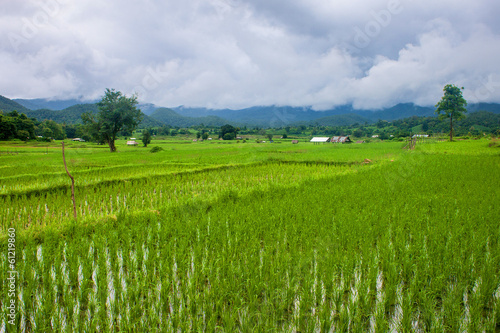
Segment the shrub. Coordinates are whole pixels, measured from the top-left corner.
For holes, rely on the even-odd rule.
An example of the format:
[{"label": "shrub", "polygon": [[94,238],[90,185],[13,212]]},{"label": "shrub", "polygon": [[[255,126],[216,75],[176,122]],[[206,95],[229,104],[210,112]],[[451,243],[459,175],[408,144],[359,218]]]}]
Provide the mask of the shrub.
[{"label": "shrub", "polygon": [[235,137],[234,133],[230,132],[232,133],[225,133],[223,137],[223,140],[233,140]]},{"label": "shrub", "polygon": [[149,151],[152,153],[154,153],[159,152],[164,150],[162,147],[156,146],[154,147]]}]

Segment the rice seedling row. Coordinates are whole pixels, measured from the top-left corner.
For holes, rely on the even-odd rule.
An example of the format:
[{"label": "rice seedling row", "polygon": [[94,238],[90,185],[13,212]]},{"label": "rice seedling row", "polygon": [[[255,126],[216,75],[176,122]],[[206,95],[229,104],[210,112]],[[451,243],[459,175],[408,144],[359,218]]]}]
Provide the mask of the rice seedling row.
[{"label": "rice seedling row", "polygon": [[[157,210],[167,205],[183,203],[198,198],[208,200],[218,195],[230,191],[240,194],[256,189],[265,189],[274,184],[286,186],[310,179],[325,177],[329,175],[356,170],[356,166],[339,166],[332,164],[305,165],[293,163],[270,162],[246,165],[218,166],[191,170],[184,172],[172,172],[168,175],[156,175],[107,180],[100,183],[76,187],[77,206],[77,215],[81,218],[96,218],[125,212],[151,210]],[[0,195],[1,207],[1,224],[5,230],[10,227],[29,228],[36,226],[46,226],[55,222],[59,223],[72,220],[72,206],[68,199],[69,185],[47,188],[19,195]]]}]

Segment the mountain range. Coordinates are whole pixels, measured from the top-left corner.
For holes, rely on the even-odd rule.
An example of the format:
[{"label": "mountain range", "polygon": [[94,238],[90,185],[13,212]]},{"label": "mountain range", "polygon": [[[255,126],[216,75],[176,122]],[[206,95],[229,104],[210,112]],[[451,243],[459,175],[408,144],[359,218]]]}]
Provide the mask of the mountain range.
[{"label": "mountain range", "polygon": [[[392,107],[378,110],[361,110],[355,109],[350,105],[339,106],[329,110],[321,111],[316,111],[309,107],[273,106],[256,106],[237,110],[197,108],[180,106],[172,108],[159,107],[150,103],[137,105],[145,115],[140,127],[154,127],[164,125],[169,125],[175,127],[188,127],[202,124],[206,126],[221,126],[228,123],[235,126],[280,127],[298,125],[347,126],[357,123],[372,123],[381,119],[389,121],[416,116],[435,116],[434,107],[418,106],[411,103],[398,104]],[[16,99],[12,100],[0,95],[0,110],[7,111],[16,110],[40,121],[50,119],[60,123],[74,124],[81,123],[81,115],[85,112],[98,112],[97,106],[93,102],[83,103],[79,100]],[[469,112],[485,111],[500,113],[500,104],[494,103],[481,103],[468,105]]]}]

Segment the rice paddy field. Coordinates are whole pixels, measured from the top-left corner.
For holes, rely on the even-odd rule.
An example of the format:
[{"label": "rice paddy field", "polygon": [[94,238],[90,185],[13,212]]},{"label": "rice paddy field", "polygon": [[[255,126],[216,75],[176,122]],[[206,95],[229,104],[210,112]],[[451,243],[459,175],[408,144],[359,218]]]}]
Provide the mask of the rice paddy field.
[{"label": "rice paddy field", "polygon": [[[0,145],[0,304],[0,332],[500,332],[500,150],[498,141],[483,139],[452,142],[420,141],[414,150],[403,149],[404,143],[394,142],[342,145],[304,143],[241,143],[153,141],[151,147],[126,147],[122,142],[113,154],[104,146],[68,142],[65,155],[69,172],[74,176],[77,219],[73,217],[70,181],[64,169],[60,142],[43,145],[5,142]],[[149,152],[155,145],[164,149],[156,153]]]}]

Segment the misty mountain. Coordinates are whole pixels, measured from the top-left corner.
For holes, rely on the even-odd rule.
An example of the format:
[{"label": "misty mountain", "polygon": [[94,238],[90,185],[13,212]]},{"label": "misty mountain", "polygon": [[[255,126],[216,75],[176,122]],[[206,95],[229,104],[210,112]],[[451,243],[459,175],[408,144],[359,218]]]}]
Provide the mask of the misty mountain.
[{"label": "misty mountain", "polygon": [[[343,105],[329,110],[321,111],[317,111],[307,107],[273,106],[258,106],[239,110],[221,109],[217,110],[211,109],[201,108],[177,107],[172,109],[179,114],[187,117],[206,116],[217,116],[235,122],[244,124],[248,126],[273,127],[279,127],[297,124],[316,124],[314,123],[336,126],[348,125],[356,122],[363,123],[373,123],[380,119],[390,121],[416,116],[421,117],[431,117],[436,116],[434,107],[419,106],[412,103],[402,103],[392,107],[383,109],[365,110],[354,109],[351,105]],[[482,103],[478,104],[471,104],[468,108],[469,112],[483,111],[487,111],[495,113],[500,113],[500,104],[494,103]]]},{"label": "misty mountain", "polygon": [[39,121],[48,120],[52,120],[58,123],[75,124],[82,124],[81,115],[87,112],[93,113],[97,113],[98,110],[96,104],[77,104],[62,110],[41,109],[35,110],[30,110],[24,113],[29,117],[37,119]]},{"label": "misty mountain", "polygon": [[215,127],[219,127],[224,125],[228,123],[228,120],[215,116],[211,115],[199,117],[187,117],[179,114],[173,110],[168,108],[159,108],[154,111],[150,116],[151,118],[161,122],[164,124],[169,125],[175,127],[190,127],[190,126],[203,124],[206,126]]},{"label": "misty mountain", "polygon": [[329,126],[350,126],[357,123],[361,124],[368,123],[372,123],[371,119],[353,113],[347,114],[328,116],[324,117],[313,120],[304,124],[306,125]]},{"label": "misty mountain", "polygon": [[[227,109],[215,109],[184,107],[167,108],[159,107],[151,103],[142,103],[137,106],[143,111],[145,117],[141,127],[152,127],[167,124],[171,126],[187,127],[202,124],[209,126],[221,126],[227,123],[237,126],[280,127],[301,124],[340,126],[350,125],[354,123],[373,123],[380,119],[390,121],[416,116],[423,117],[436,117],[433,106],[420,106],[410,103],[402,103],[389,108],[369,110],[354,109],[351,105],[345,105],[322,111],[317,111],[309,107],[273,106],[256,106],[237,110]],[[82,104],[77,99],[54,101],[56,100],[36,99],[26,100],[18,99],[13,101],[0,95],[0,110],[8,111],[17,110],[40,120],[49,119],[68,124],[81,122],[81,114],[88,111],[97,112],[96,104]],[[487,111],[500,114],[500,104],[494,103],[479,103],[468,105],[469,113],[479,111]],[[61,110],[56,109],[67,106]]]},{"label": "misty mountain", "polygon": [[412,103],[402,103],[392,107],[380,110],[353,110],[353,112],[359,115],[367,118],[375,122],[379,120],[379,119],[389,121],[406,118],[414,116],[424,117],[431,116],[435,116],[435,107],[426,107],[418,106]]},{"label": "misty mountain", "polygon": [[352,112],[352,108],[346,107],[340,107],[334,110],[324,111],[316,111],[309,107],[272,106],[258,106],[237,110],[224,109],[218,110],[199,108],[182,107],[172,108],[178,113],[184,116],[194,117],[196,115],[211,116],[215,116],[223,118],[233,122],[244,124],[248,126],[271,127],[279,127],[306,122],[325,117],[344,114]]},{"label": "misty mountain", "polygon": [[151,103],[139,103],[137,106],[144,114],[149,116],[150,115],[156,111],[159,107]]},{"label": "misty mountain", "polygon": [[[67,108],[63,110],[51,110],[47,109],[31,110],[26,110],[24,113],[30,118],[34,118],[39,121],[48,120],[52,120],[58,123],[73,124],[81,124],[82,120],[81,118],[82,114],[88,112],[93,113],[97,115],[98,109],[96,104],[78,104]],[[164,124],[145,115],[139,127],[156,127],[161,126]]]},{"label": "misty mountain", "polygon": [[0,95],[0,110],[2,110],[8,112],[16,110],[22,113],[24,113],[29,110],[23,106],[16,102],[12,100]]},{"label": "misty mountain", "polygon": [[467,108],[468,112],[472,112],[485,111],[496,113],[500,113],[500,104],[496,103],[479,103],[475,104],[470,104]]},{"label": "misty mountain", "polygon": [[92,104],[98,101],[84,101],[76,99],[62,100],[37,99],[14,99],[14,101],[18,103],[31,110],[45,109],[52,110],[63,110],[75,105],[82,104]]},{"label": "misty mountain", "polygon": [[[98,102],[98,100],[88,101],[84,101],[75,99],[61,100],[35,99],[13,99],[13,101],[19,104],[28,109],[33,110],[45,109],[52,110],[57,110],[57,111],[66,109],[76,105],[89,104],[94,104]],[[149,115],[153,113],[158,107],[151,103],[139,103],[137,106],[144,114]]]},{"label": "misty mountain", "polygon": [[346,105],[323,111],[316,111],[309,107],[271,106],[259,106],[238,110],[231,110],[227,109],[219,110],[213,110],[201,108],[188,108],[184,107],[172,108],[181,115],[193,117],[196,115],[206,115],[218,116],[232,121],[254,126],[267,127],[280,127],[289,125],[310,123],[313,124],[317,122],[321,124],[326,121],[328,125],[337,126],[347,125],[358,122],[363,123],[367,122],[371,123],[381,119],[390,121],[411,116],[430,116],[434,114],[434,108],[417,106],[412,104],[399,104],[391,108],[380,110],[356,110],[350,105]]}]

